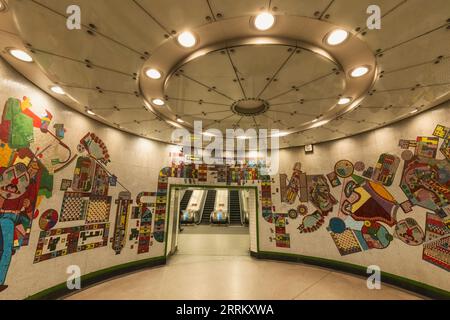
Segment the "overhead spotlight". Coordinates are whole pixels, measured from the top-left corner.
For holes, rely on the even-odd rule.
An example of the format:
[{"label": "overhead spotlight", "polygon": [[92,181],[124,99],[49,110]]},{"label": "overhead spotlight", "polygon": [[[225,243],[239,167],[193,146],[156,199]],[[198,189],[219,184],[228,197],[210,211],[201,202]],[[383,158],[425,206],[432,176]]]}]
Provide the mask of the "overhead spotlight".
[{"label": "overhead spotlight", "polygon": [[336,29],[329,33],[326,37],[326,43],[329,45],[334,46],[338,45],[342,43],[347,39],[349,34],[346,30],[340,29]]},{"label": "overhead spotlight", "polygon": [[55,86],[57,85],[53,86],[49,89],[53,92],[60,95],[64,95],[65,93],[65,91],[59,86]]},{"label": "overhead spotlight", "polygon": [[152,79],[157,80],[161,78],[161,72],[156,69],[150,68],[152,69],[149,69],[145,72],[146,76]]},{"label": "overhead spotlight", "polygon": [[186,32],[182,32],[177,38],[179,44],[184,47],[189,48],[190,48],[196,45],[197,41],[197,40],[193,33],[192,33],[188,31],[184,31]]},{"label": "overhead spotlight", "polygon": [[271,14],[267,12],[263,12],[256,16],[256,18],[254,20],[254,25],[257,29],[261,31],[265,31],[269,29],[274,25],[275,21],[275,17]]},{"label": "overhead spotlight", "polygon": [[344,98],[340,98],[338,102],[339,105],[344,105],[349,103],[350,101],[351,103],[351,98],[345,97]]},{"label": "overhead spotlight", "polygon": [[88,109],[87,108],[86,112],[91,115],[95,116],[96,115],[92,110]]},{"label": "overhead spotlight", "polygon": [[365,66],[359,66],[361,67],[357,67],[352,70],[350,75],[352,76],[350,77],[357,78],[363,76],[369,72],[369,68]]},{"label": "overhead spotlight", "polygon": [[415,109],[411,111],[410,114],[414,114],[418,112],[419,110],[420,109]]},{"label": "overhead spotlight", "polygon": [[29,54],[22,50],[18,49],[9,49],[8,52],[15,58],[25,62],[32,62],[33,60],[31,56]]},{"label": "overhead spotlight", "polygon": [[177,118],[177,122],[180,123],[184,123],[184,120],[180,119],[182,118]]},{"label": "overhead spotlight", "polygon": [[162,106],[166,103],[161,99],[158,98],[154,99],[153,98],[152,103],[158,106]]}]

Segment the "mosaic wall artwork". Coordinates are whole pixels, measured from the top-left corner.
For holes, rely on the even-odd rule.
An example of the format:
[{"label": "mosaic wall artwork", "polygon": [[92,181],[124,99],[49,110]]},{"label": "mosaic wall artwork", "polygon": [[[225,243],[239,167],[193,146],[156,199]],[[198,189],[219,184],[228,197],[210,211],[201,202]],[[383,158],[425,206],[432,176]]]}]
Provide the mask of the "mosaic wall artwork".
[{"label": "mosaic wall artwork", "polygon": [[139,209],[140,221],[138,235],[138,254],[140,254],[148,252],[151,244],[152,226],[152,217],[154,213],[155,203],[145,202],[141,201],[143,197],[156,197],[156,193],[152,192],[145,192],[138,194],[136,201]]},{"label": "mosaic wall artwork", "polygon": [[[293,243],[296,238],[326,234],[326,240],[342,255],[357,255],[369,250],[387,249],[394,240],[403,246],[423,247],[422,259],[428,267],[450,271],[450,128],[438,124],[431,136],[400,140],[398,150],[380,154],[371,162],[342,159],[320,172],[306,172],[300,162],[293,163],[292,171],[274,176],[265,175],[260,162],[234,166],[175,163],[161,169],[157,177],[156,189],[143,192],[131,192],[117,174],[111,173],[111,157],[106,143],[96,133],[88,132],[72,147],[65,141],[74,135],[63,123],[52,124],[54,117],[48,110],[35,107],[27,97],[20,99],[11,98],[5,103],[0,126],[0,292],[7,289],[8,271],[15,252],[29,244],[31,230],[37,230],[33,262],[44,265],[53,259],[68,255],[78,256],[86,250],[103,250],[113,257],[131,251],[137,256],[152,253],[152,245],[164,243],[169,199],[168,191],[171,178],[184,179],[184,183],[222,183],[226,185],[244,185],[250,182],[258,185],[259,197],[260,228],[267,228],[271,245],[287,252],[294,246],[308,246],[306,242]],[[416,213],[418,207],[427,212],[426,219]],[[52,209],[43,205],[51,202]],[[36,225],[32,225],[34,219],[38,220]],[[53,197],[55,201],[45,201]]]},{"label": "mosaic wall artwork", "polygon": [[[3,112],[0,127],[0,226],[1,230],[0,285],[0,292],[8,288],[5,283],[12,256],[20,248],[28,245],[32,222],[39,214],[38,205],[44,198],[51,198],[53,190],[53,178],[56,170],[67,162],[70,154],[64,154],[67,150],[63,142],[53,133],[48,129],[49,123],[53,117],[47,110],[41,116],[34,112],[30,100],[24,96],[22,100],[11,98],[6,102]],[[64,152],[56,152],[55,148],[59,145],[63,145]],[[38,139],[42,137],[42,143]]]},{"label": "mosaic wall artwork", "polygon": [[[96,134],[90,132],[83,136],[76,148],[69,147],[63,140],[71,133],[60,123],[50,126],[53,116],[48,110],[33,106],[27,96],[20,100],[13,98],[8,99],[4,108],[0,126],[0,285],[0,291],[7,289],[6,280],[12,257],[17,250],[28,245],[33,220],[38,218],[38,226],[42,230],[39,235],[34,257],[34,263],[41,263],[58,257],[107,246],[110,242],[112,249],[119,255],[127,240],[127,226],[132,202],[131,195],[116,176],[106,168],[111,161],[107,146]],[[149,252],[153,236],[152,232],[153,204],[137,202],[141,211],[139,217],[139,227],[136,232],[136,238],[139,243],[137,253]],[[60,207],[47,209],[40,214],[39,207],[45,198],[50,198],[59,192]],[[61,171],[72,165],[73,175],[60,177]],[[55,191],[53,187],[55,176],[61,179],[59,190]],[[110,212],[115,207],[116,219],[111,222]],[[117,199],[110,195],[112,189],[119,191]],[[108,239],[110,232],[110,225],[114,226],[112,238]],[[163,225],[164,216],[159,216],[158,224]]]},{"label": "mosaic wall artwork", "polygon": [[[381,154],[375,164],[367,167],[362,161],[352,162],[346,159],[336,162],[333,172],[323,175],[309,175],[301,171],[301,163],[296,163],[286,191],[282,194],[281,201],[288,205],[296,205],[302,219],[297,229],[301,234],[315,232],[324,224],[340,254],[345,255],[360,253],[373,249],[383,249],[388,247],[392,241],[400,241],[409,246],[423,246],[423,260],[450,272],[450,170],[449,151],[450,129],[442,125],[437,125],[432,137],[421,136],[413,140],[399,140],[401,157],[394,154],[385,153]],[[418,221],[414,211],[416,206],[428,210],[426,221]],[[307,202],[317,210],[309,214],[304,214],[307,210],[305,197],[300,194],[303,187],[307,190]],[[400,200],[393,196],[393,189],[402,191],[407,200]],[[333,190],[340,190],[340,199],[335,199],[330,192],[330,185]],[[408,217],[398,220],[399,212]],[[396,177],[399,185],[393,185]],[[332,217],[326,222],[326,216]]]},{"label": "mosaic wall artwork", "polygon": [[34,263],[42,262],[47,260],[74,253],[106,246],[108,241],[109,224],[93,224],[82,226],[48,230],[40,232],[38,243],[35,254]]}]

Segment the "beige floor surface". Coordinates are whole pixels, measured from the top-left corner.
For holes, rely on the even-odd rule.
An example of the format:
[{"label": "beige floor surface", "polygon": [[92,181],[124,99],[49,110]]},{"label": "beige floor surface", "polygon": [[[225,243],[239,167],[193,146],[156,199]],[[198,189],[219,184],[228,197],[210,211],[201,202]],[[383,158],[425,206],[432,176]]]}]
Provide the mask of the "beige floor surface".
[{"label": "beige floor surface", "polygon": [[204,300],[217,299],[262,299],[281,299],[285,300],[296,299],[302,300],[313,299],[422,299],[417,295],[383,284],[380,290],[369,290],[366,285],[366,278],[359,277],[322,268],[302,264],[252,259],[248,254],[248,234],[190,234],[181,232],[179,240],[177,254],[169,259],[167,265],[141,271],[111,280],[86,289],[66,298],[69,299],[173,299],[177,300],[194,299]]}]

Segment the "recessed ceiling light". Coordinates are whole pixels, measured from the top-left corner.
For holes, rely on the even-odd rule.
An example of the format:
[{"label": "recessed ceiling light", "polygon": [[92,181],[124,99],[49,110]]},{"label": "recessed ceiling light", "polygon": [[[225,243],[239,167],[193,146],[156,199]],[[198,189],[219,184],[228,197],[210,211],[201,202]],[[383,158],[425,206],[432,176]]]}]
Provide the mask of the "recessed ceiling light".
[{"label": "recessed ceiling light", "polygon": [[351,100],[351,98],[345,97],[343,98],[341,98],[338,102],[339,105],[343,105],[348,104]]},{"label": "recessed ceiling light", "polygon": [[177,122],[182,123],[184,123],[184,120],[180,119],[182,118],[177,118]]},{"label": "recessed ceiling light", "polygon": [[413,114],[418,112],[420,110],[417,109],[415,109],[411,111],[410,114]]},{"label": "recessed ceiling light", "polygon": [[158,106],[162,106],[166,103],[161,99],[158,98],[154,99],[153,98],[152,103]]},{"label": "recessed ceiling light", "polygon": [[25,62],[32,62],[33,60],[31,56],[29,54],[22,50],[16,49],[10,49],[8,50],[11,55],[17,59],[18,59]]},{"label": "recessed ceiling light", "polygon": [[368,67],[364,66],[359,66],[361,67],[354,68],[351,72],[351,77],[353,77],[355,78],[363,76],[368,73],[369,69]]},{"label": "recessed ceiling light", "polygon": [[161,76],[161,72],[156,69],[150,68],[152,69],[148,69],[145,73],[147,76],[148,77],[152,79],[156,80],[160,79],[162,75]]},{"label": "recessed ceiling light", "polygon": [[96,115],[92,110],[88,109],[86,112],[91,115],[95,116]]},{"label": "recessed ceiling light", "polygon": [[261,31],[265,31],[269,29],[274,25],[275,21],[275,17],[271,14],[267,12],[263,12],[256,16],[255,21],[254,19],[254,24],[257,29]]},{"label": "recessed ceiling light", "polygon": [[326,43],[332,46],[338,45],[344,42],[348,37],[349,33],[346,31],[342,29],[336,29],[327,35],[326,39]]},{"label": "recessed ceiling light", "polygon": [[197,40],[193,33],[189,32],[190,31],[185,31],[180,34],[177,39],[179,44],[184,47],[189,48],[194,47],[197,42]]},{"label": "recessed ceiling light", "polygon": [[65,91],[59,86],[53,86],[49,89],[53,92],[57,94],[64,95],[65,93]]}]

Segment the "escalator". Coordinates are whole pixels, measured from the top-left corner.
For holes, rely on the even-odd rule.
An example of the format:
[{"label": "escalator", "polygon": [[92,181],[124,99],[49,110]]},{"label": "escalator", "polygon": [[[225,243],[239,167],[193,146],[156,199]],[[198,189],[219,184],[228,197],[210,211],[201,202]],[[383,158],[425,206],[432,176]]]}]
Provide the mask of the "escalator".
[{"label": "escalator", "polygon": [[201,220],[201,224],[210,224],[210,216],[212,211],[214,210],[216,197],[216,190],[208,190],[205,202],[203,208]]},{"label": "escalator", "polygon": [[188,190],[190,189],[186,190],[180,203],[180,212],[184,212],[182,211],[186,210],[188,204],[193,192],[193,190]]},{"label": "escalator", "polygon": [[232,225],[242,225],[241,216],[241,210],[239,192],[238,190],[230,190],[229,193],[229,203],[230,223]]}]

